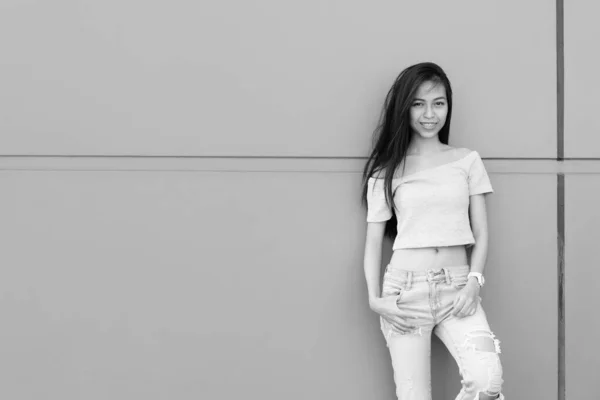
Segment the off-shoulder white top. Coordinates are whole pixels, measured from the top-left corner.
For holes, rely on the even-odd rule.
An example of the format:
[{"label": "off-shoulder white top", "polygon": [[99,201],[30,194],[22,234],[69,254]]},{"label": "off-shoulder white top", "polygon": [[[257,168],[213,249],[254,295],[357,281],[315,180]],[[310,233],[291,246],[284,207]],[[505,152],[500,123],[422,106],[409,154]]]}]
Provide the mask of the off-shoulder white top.
[{"label": "off-shoulder white top", "polygon": [[[410,248],[435,247],[458,245],[471,245],[475,243],[470,224],[468,209],[470,201],[469,196],[493,191],[488,175],[479,154],[472,150],[469,154],[460,159],[398,178],[394,178],[392,182],[393,199],[397,221],[397,233],[392,250]],[[383,175],[368,178],[367,205],[367,222],[380,222],[389,220],[392,216],[392,210],[385,200]]]}]

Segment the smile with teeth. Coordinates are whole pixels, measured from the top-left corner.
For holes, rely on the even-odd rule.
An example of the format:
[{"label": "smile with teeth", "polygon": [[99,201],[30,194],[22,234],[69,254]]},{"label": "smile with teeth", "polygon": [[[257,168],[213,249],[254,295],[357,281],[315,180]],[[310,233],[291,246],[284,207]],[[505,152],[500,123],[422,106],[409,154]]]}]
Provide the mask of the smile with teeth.
[{"label": "smile with teeth", "polygon": [[430,129],[434,127],[435,127],[436,123],[434,122],[421,122],[420,124],[426,128]]}]

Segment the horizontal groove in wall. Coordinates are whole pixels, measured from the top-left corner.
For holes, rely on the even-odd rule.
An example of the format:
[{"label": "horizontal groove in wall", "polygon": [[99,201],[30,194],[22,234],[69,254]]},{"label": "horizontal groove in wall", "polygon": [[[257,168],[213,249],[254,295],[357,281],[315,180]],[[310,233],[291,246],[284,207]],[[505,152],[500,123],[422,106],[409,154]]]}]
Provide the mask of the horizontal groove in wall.
[{"label": "horizontal groove in wall", "polygon": [[[144,157],[20,157],[5,156],[0,158],[0,171],[127,171],[236,172],[304,172],[335,173],[361,173],[366,159],[334,158],[232,158]],[[545,159],[483,159],[489,174],[596,174],[600,173],[600,160],[576,159],[561,161]]]},{"label": "horizontal groove in wall", "polygon": [[[33,154],[0,154],[0,159],[15,159],[19,158],[30,159],[83,159],[87,158],[104,159],[229,159],[266,159],[275,160],[279,159],[324,160],[332,159],[339,160],[361,160],[366,161],[368,157],[350,156],[299,156],[274,155],[270,156],[250,155],[112,155],[74,154],[70,155],[52,154],[35,155]],[[564,158],[544,157],[484,157],[485,160],[496,160],[519,161],[523,160],[542,161],[585,160],[596,160],[600,161],[600,157],[568,157]]]},{"label": "horizontal groove in wall", "polygon": [[111,155],[75,154],[71,155],[51,154],[38,155],[26,154],[21,155],[17,154],[0,154],[0,158],[113,158],[117,159],[132,158],[138,159],[142,158],[157,159],[242,159],[366,159],[366,157],[350,156],[295,156],[291,155],[287,156],[283,155],[276,156],[246,155]]}]

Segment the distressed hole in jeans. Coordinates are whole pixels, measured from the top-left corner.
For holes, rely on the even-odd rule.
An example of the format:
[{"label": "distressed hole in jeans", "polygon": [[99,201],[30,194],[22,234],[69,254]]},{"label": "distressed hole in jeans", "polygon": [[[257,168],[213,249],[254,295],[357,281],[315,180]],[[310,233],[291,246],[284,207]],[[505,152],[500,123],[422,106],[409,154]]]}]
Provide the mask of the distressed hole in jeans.
[{"label": "distressed hole in jeans", "polygon": [[464,346],[482,354],[482,360],[487,360],[487,384],[486,389],[481,391],[476,395],[474,400],[488,400],[497,399],[501,400],[505,398],[501,393],[501,387],[503,382],[502,377],[502,369],[497,354],[501,352],[499,342],[493,333],[487,330],[475,330],[467,334]]},{"label": "distressed hole in jeans", "polygon": [[500,344],[499,340],[495,339],[495,335],[491,332],[486,330],[476,330],[468,333],[464,344],[465,346],[477,351],[501,353]]},{"label": "distressed hole in jeans", "polygon": [[475,346],[475,350],[486,352],[496,352],[496,349],[494,339],[493,339],[489,337],[475,337],[470,340],[470,343]]}]

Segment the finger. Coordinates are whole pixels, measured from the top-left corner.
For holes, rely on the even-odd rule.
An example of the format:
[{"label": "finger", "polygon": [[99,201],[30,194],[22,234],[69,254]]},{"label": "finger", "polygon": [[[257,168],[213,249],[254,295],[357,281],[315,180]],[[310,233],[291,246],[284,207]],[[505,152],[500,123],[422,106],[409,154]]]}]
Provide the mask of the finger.
[{"label": "finger", "polygon": [[407,332],[408,330],[408,328],[403,325],[405,324],[400,324],[396,322],[391,323],[392,327],[398,331],[403,332]]},{"label": "finger", "polygon": [[401,332],[405,332],[405,328],[401,325],[396,322],[396,320],[388,316],[384,317],[383,317],[385,321],[387,321],[391,327]]},{"label": "finger", "polygon": [[404,326],[400,325],[393,325],[396,330],[405,333],[407,333],[412,330]]},{"label": "finger", "polygon": [[383,317],[386,321],[397,329],[402,331],[414,329],[415,327],[406,319],[398,317],[392,315],[388,315]]},{"label": "finger", "polygon": [[464,308],[460,310],[459,310],[456,315],[457,318],[464,318],[467,314]]},{"label": "finger", "polygon": [[395,310],[394,308],[393,315],[396,317],[404,319],[410,319],[412,316],[411,312],[403,308],[396,308]]},{"label": "finger", "polygon": [[410,330],[415,328],[415,326],[411,324],[411,323],[407,321],[402,319],[399,319],[394,322],[394,324],[399,328],[397,329],[406,330]]},{"label": "finger", "polygon": [[461,306],[460,308],[457,308],[456,312],[456,316],[460,318],[462,318],[466,316],[470,310],[471,304],[472,303],[468,300],[466,300]]},{"label": "finger", "polygon": [[417,327],[407,320],[400,318],[398,318],[394,320],[394,326],[395,326],[400,330],[404,331],[408,331],[412,330],[416,328]]},{"label": "finger", "polygon": [[465,299],[461,296],[457,296],[454,303],[453,310],[452,314],[456,316],[463,308],[465,304]]},{"label": "finger", "polygon": [[459,294],[455,296],[453,303],[453,308],[456,308],[456,306],[461,298],[460,294]]},{"label": "finger", "polygon": [[479,301],[475,301],[473,305],[471,313],[468,315],[474,315],[477,311],[479,305]]},{"label": "finger", "polygon": [[466,301],[463,307],[460,311],[460,315],[463,317],[464,317],[470,314],[473,304],[473,302],[469,300],[467,301]]},{"label": "finger", "polygon": [[399,303],[396,303],[391,312],[392,315],[406,320],[412,318],[413,315],[411,311],[407,310],[406,307],[404,307],[402,303],[398,304]]}]

